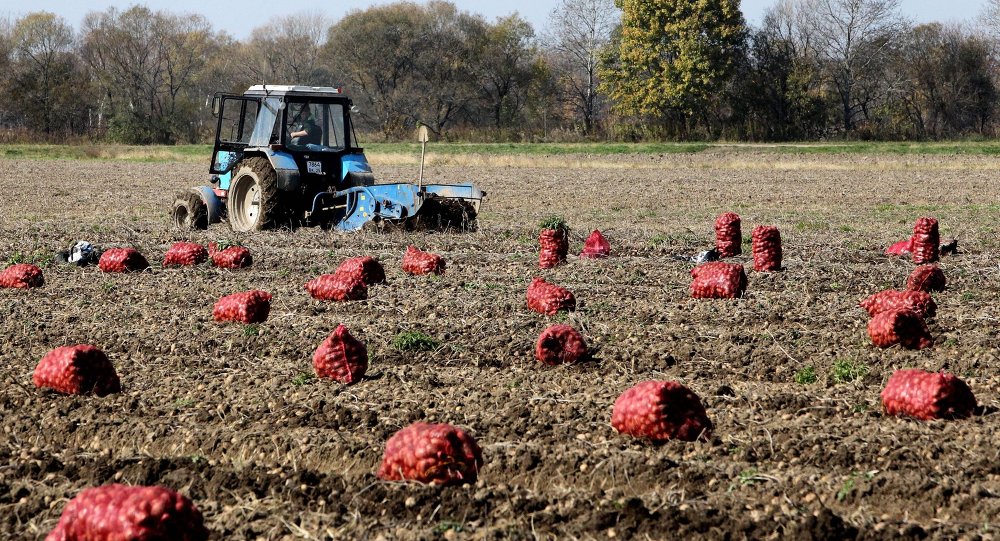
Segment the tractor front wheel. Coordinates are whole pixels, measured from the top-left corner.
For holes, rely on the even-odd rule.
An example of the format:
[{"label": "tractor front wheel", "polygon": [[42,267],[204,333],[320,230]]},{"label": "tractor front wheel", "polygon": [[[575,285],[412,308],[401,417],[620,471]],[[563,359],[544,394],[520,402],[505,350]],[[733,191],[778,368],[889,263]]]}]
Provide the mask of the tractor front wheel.
[{"label": "tractor front wheel", "polygon": [[274,226],[280,211],[278,200],[277,176],[269,161],[262,157],[252,157],[243,161],[236,167],[228,193],[227,204],[227,213],[232,230],[238,232],[246,232],[266,229]]},{"label": "tractor front wheel", "polygon": [[196,229],[207,229],[208,225],[208,211],[207,206],[199,194],[189,190],[177,194],[174,200],[171,217],[174,227],[187,230]]}]

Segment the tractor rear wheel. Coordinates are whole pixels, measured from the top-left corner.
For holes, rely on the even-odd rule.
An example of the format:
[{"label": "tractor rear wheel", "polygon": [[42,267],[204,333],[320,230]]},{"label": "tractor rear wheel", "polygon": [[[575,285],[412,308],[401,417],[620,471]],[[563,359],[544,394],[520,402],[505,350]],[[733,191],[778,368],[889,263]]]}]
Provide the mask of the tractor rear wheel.
[{"label": "tractor rear wheel", "polygon": [[274,226],[281,208],[278,201],[277,176],[275,171],[268,160],[262,157],[252,157],[242,161],[235,169],[227,200],[227,212],[231,228],[237,232],[246,232],[267,229]]},{"label": "tractor rear wheel", "polygon": [[208,225],[208,211],[207,206],[199,194],[193,191],[189,190],[180,192],[175,196],[171,214],[174,227],[187,230],[196,229],[207,229]]}]

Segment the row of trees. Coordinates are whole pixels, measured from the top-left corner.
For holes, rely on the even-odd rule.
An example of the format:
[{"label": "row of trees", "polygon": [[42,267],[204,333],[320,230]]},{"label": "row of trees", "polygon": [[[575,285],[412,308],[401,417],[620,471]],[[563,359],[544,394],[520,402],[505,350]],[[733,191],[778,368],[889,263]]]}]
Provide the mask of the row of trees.
[{"label": "row of trees", "polygon": [[401,139],[422,123],[442,137],[517,140],[584,138],[711,138],[783,140],[841,137],[882,138],[939,138],[996,134],[1000,1],[991,0],[978,26],[913,25],[899,14],[899,0],[777,0],[757,29],[746,25],[737,0],[560,0],[541,33],[516,14],[490,22],[444,1],[394,3],[353,12],[335,22],[316,12],[275,18],[240,41],[215,28],[204,17],[151,10],[142,6],[89,13],[77,30],[55,14],[40,12],[0,23],[0,69],[9,76],[0,81],[0,140],[105,139],[130,143],[202,142],[213,135],[210,98],[216,91],[239,92],[259,82],[345,86],[359,108],[356,118],[368,138]]},{"label": "row of trees", "polygon": [[802,139],[828,135],[897,139],[953,137],[996,134],[997,58],[996,41],[982,29],[934,23],[914,26],[899,16],[899,0],[779,0],[766,16],[761,27],[750,33],[745,61],[738,74],[748,84],[735,90],[747,98],[734,100],[749,105],[743,128],[750,137],[769,139]]}]

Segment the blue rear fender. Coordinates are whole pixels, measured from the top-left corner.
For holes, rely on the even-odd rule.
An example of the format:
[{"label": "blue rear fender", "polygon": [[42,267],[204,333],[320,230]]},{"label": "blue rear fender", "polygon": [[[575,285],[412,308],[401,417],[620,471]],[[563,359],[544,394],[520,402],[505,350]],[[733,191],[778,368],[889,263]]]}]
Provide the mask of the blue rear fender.
[{"label": "blue rear fender", "polygon": [[341,171],[340,186],[370,186],[375,184],[372,168],[363,154],[347,154],[341,157]]},{"label": "blue rear fender", "polygon": [[266,154],[270,162],[276,173],[278,189],[282,191],[297,191],[301,185],[301,174],[297,163],[291,154],[283,151],[278,151],[266,149]]},{"label": "blue rear fender", "polygon": [[341,157],[342,169],[341,181],[345,178],[347,174],[351,172],[372,173],[372,169],[366,158],[363,154],[347,154]]}]

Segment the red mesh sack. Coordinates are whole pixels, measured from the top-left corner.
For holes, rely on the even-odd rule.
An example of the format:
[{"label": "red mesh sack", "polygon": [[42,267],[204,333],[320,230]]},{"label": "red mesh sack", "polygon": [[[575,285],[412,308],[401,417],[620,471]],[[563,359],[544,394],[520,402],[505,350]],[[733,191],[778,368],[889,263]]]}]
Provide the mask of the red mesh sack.
[{"label": "red mesh sack", "polygon": [[230,246],[220,251],[215,243],[210,243],[208,249],[212,262],[213,266],[226,269],[241,269],[252,265],[252,257],[250,252],[247,248],[240,246]]},{"label": "red mesh sack", "polygon": [[936,304],[932,297],[926,292],[909,290],[904,291],[892,290],[886,290],[874,294],[861,301],[858,305],[866,310],[871,317],[882,312],[901,309],[914,311],[923,318],[930,318],[936,315]]},{"label": "red mesh sack", "polygon": [[722,258],[735,256],[742,253],[742,245],[741,220],[738,214],[731,212],[727,212],[718,216],[715,222],[716,242],[716,249]]},{"label": "red mesh sack", "polygon": [[575,363],[586,355],[587,347],[582,335],[575,329],[568,325],[560,324],[548,327],[540,335],[536,343],[535,354],[538,361],[548,365],[571,364]]},{"label": "red mesh sack", "polygon": [[584,248],[579,257],[594,259],[608,257],[610,254],[610,244],[600,231],[595,229],[585,241]]},{"label": "red mesh sack", "polygon": [[911,310],[895,309],[876,314],[870,321],[868,325],[868,331],[874,345],[881,348],[886,348],[898,344],[908,349],[922,349],[933,345],[933,340],[925,323],[919,314]]},{"label": "red mesh sack", "polygon": [[568,242],[567,231],[561,227],[557,229],[544,229],[540,232],[539,237],[540,252],[539,253],[539,268],[552,268],[566,262],[568,251]]},{"label": "red mesh sack", "polygon": [[260,323],[266,321],[270,311],[270,304],[272,297],[269,293],[258,290],[253,290],[225,296],[219,299],[213,307],[213,316],[216,321],[234,321],[246,324]]},{"label": "red mesh sack", "polygon": [[398,431],[387,441],[384,456],[377,474],[378,479],[394,481],[404,480],[443,485],[474,483],[483,464],[481,449],[475,440],[459,428],[446,424],[414,423]]},{"label": "red mesh sack", "polygon": [[48,352],[40,361],[34,371],[32,381],[37,388],[48,388],[63,394],[78,395],[94,394],[101,397],[121,391],[120,381],[113,365],[102,351],[91,345],[75,345],[58,347]]},{"label": "red mesh sack", "polygon": [[916,267],[907,279],[907,290],[928,292],[933,291],[943,291],[946,286],[946,279],[942,271],[937,265],[931,264],[927,264]]},{"label": "red mesh sack", "polygon": [[193,266],[207,261],[209,256],[208,250],[203,246],[199,244],[187,242],[177,242],[172,245],[165,254],[163,266]]},{"label": "red mesh sack", "polygon": [[107,273],[122,273],[145,270],[150,266],[148,262],[139,252],[132,248],[112,248],[105,251],[101,256],[98,263],[100,270]]},{"label": "red mesh sack", "polygon": [[912,238],[911,250],[914,263],[919,264],[932,263],[938,261],[940,240],[938,222],[935,218],[925,217],[921,217],[916,221]]},{"label": "red mesh sack", "polygon": [[22,263],[12,265],[6,268],[0,275],[0,288],[10,288],[27,289],[36,287],[40,287],[44,285],[44,279],[42,271],[39,267],[31,264]]},{"label": "red mesh sack", "polygon": [[885,250],[887,255],[902,256],[911,253],[912,237],[893,244]]},{"label": "red mesh sack", "polygon": [[411,245],[407,249],[402,262],[402,270],[408,274],[415,275],[429,274],[427,273],[442,274],[445,272],[446,264],[443,258],[438,255],[420,250]]},{"label": "red mesh sack", "polygon": [[777,271],[781,270],[782,252],[780,233],[777,227],[773,226],[756,226],[752,232],[752,247],[754,262],[754,270],[760,272]]},{"label": "red mesh sack", "polygon": [[46,541],[200,541],[207,540],[209,534],[203,523],[202,514],[188,498],[167,488],[156,486],[130,486],[112,484],[83,490],[66,505],[56,526],[46,537]]},{"label": "red mesh sack", "polygon": [[674,439],[684,441],[709,440],[713,426],[699,397],[685,386],[675,381],[644,381],[627,390],[615,402],[612,415],[612,427],[620,433],[659,442]]},{"label": "red mesh sack", "polygon": [[972,416],[977,404],[976,400],[971,390],[963,380],[951,374],[925,371],[920,369],[897,370],[890,378],[881,394],[883,407],[887,415],[906,416],[924,420],[962,418]]},{"label": "red mesh sack", "polygon": [[690,271],[693,278],[690,288],[692,298],[737,298],[743,295],[747,287],[747,277],[743,266],[739,264],[733,264],[722,262],[712,262],[695,267]]},{"label": "red mesh sack", "polygon": [[576,307],[576,303],[575,298],[569,290],[547,282],[543,278],[534,277],[527,290],[527,303],[529,308],[540,313],[552,316],[561,310],[573,311]]},{"label": "red mesh sack", "polygon": [[352,336],[344,325],[340,324],[324,341],[316,350],[313,357],[313,364],[317,377],[331,379],[344,384],[351,384],[360,381],[368,369],[368,355],[366,346]]},{"label": "red mesh sack", "polygon": [[384,269],[380,263],[372,257],[368,256],[362,256],[345,260],[336,270],[334,274],[340,274],[362,282],[366,286],[386,283],[386,278]]},{"label": "red mesh sack", "polygon": [[325,274],[306,283],[305,288],[313,298],[326,301],[339,301],[362,300],[367,299],[368,289],[366,285],[357,274],[342,273],[339,271],[335,274]]}]

